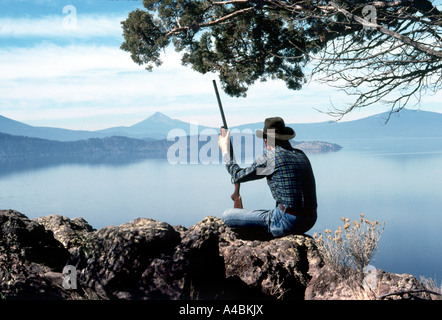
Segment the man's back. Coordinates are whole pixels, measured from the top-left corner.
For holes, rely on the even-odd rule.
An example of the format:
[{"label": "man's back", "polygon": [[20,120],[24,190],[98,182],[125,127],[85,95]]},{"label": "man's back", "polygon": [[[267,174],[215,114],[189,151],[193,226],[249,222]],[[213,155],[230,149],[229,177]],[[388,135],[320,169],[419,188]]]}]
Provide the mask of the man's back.
[{"label": "man's back", "polygon": [[317,209],[316,189],[315,180],[312,168],[309,159],[302,150],[296,149],[288,150],[281,147],[276,147],[271,153],[270,157],[274,157],[274,170],[272,174],[267,177],[267,181],[273,196],[277,203],[295,209]]}]

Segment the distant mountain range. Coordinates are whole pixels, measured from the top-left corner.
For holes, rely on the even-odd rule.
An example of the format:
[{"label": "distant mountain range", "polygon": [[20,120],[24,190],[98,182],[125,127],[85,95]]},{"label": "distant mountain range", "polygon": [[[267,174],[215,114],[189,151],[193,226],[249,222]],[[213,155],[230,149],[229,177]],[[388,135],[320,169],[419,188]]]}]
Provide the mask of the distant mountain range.
[{"label": "distant mountain range", "polygon": [[[435,137],[442,137],[442,113],[404,109],[397,114],[393,114],[387,123],[389,112],[382,113],[357,120],[341,122],[332,121],[328,122],[312,123],[293,123],[288,125],[295,129],[296,133],[296,140],[305,140],[312,141],[316,140],[327,141],[339,141],[345,139],[394,138],[412,138]],[[256,123],[254,124],[248,124],[237,127],[239,130],[250,129],[254,132],[257,129],[262,129],[264,123]]]},{"label": "distant mountain range", "polygon": [[[122,136],[141,139],[166,139],[169,132],[174,129],[182,130],[187,135],[195,134],[190,131],[190,123],[185,122],[175,119],[173,119],[160,112],[157,112],[146,119],[129,127],[114,127],[102,130],[94,131],[98,134],[108,136]],[[207,128],[203,126],[198,126],[198,133]]]},{"label": "distant mountain range", "polygon": [[[166,139],[170,130],[175,129],[183,130],[187,135],[191,135],[190,128],[190,124],[179,120],[173,119],[160,112],[157,112],[146,119],[132,126],[127,127],[123,126],[94,131],[71,130],[58,128],[46,127],[40,127],[32,126],[1,116],[0,117],[0,132],[13,135],[45,139],[59,141],[75,141],[96,138],[102,138],[114,136],[121,136],[130,138],[145,139]],[[200,132],[208,127],[198,126]]]},{"label": "distant mountain range", "polygon": [[[295,129],[297,135],[295,140],[312,141],[330,141],[355,138],[359,139],[370,138],[442,137],[442,114],[433,112],[403,109],[399,114],[391,116],[390,120],[385,123],[389,113],[383,113],[357,120],[342,122],[300,123],[287,124]],[[190,131],[190,124],[167,116],[160,112],[156,112],[145,120],[128,127],[123,126],[94,131],[84,131],[47,127],[40,127],[32,126],[4,117],[0,115],[0,132],[12,135],[60,141],[73,141],[118,136],[141,139],[166,139],[169,132],[173,129],[179,129],[188,135],[195,134]],[[241,131],[248,129],[252,132],[263,127],[263,122],[231,127]],[[198,126],[199,132],[209,127]],[[211,128],[218,131],[218,128]]]}]

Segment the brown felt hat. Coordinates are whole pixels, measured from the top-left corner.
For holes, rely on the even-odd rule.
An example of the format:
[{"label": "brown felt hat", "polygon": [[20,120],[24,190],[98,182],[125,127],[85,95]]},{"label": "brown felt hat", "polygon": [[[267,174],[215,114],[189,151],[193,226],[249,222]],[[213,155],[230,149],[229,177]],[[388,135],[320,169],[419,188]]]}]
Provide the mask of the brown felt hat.
[{"label": "brown felt hat", "polygon": [[256,136],[259,138],[266,138],[266,135],[276,139],[281,140],[289,140],[295,137],[296,133],[292,128],[285,126],[284,120],[280,117],[274,117],[265,119],[264,128],[263,130],[256,130]]}]

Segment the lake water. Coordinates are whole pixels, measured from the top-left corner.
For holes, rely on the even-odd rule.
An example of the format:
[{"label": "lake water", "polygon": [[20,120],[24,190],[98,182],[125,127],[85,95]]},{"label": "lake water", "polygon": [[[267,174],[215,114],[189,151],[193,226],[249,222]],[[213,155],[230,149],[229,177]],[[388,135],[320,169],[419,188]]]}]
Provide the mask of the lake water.
[{"label": "lake water", "polygon": [[[390,272],[405,273],[433,278],[440,283],[442,276],[442,242],[440,233],[442,225],[442,138],[422,139],[368,140],[353,140],[331,141],[339,144],[345,148],[337,152],[322,154],[309,154],[316,178],[318,199],[318,220],[315,227],[307,233],[322,232],[327,228],[333,230],[342,225],[341,216],[356,220],[362,212],[368,220],[386,221],[385,227],[373,265]],[[233,206],[230,197],[233,187],[223,164],[202,165],[169,164],[167,160],[145,160],[131,163],[106,163],[84,164],[35,162],[0,164],[0,209],[16,209],[31,218],[52,214],[84,218],[97,229],[109,225],[118,225],[140,217],[150,218],[176,225],[190,226],[210,215],[220,217],[223,210]],[[241,185],[244,208],[272,208],[275,203],[264,179]]]}]

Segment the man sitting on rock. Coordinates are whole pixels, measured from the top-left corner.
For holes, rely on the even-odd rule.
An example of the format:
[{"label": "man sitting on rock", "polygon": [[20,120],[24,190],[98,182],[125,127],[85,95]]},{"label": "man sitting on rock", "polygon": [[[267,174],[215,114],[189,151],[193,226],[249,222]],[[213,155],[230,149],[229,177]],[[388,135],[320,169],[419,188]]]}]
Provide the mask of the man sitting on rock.
[{"label": "man sitting on rock", "polygon": [[236,208],[228,209],[222,215],[223,221],[243,238],[264,240],[291,234],[303,234],[312,228],[317,218],[317,205],[315,179],[310,162],[303,151],[293,148],[289,140],[295,137],[294,129],[285,126],[283,119],[279,117],[265,119],[264,130],[256,130],[256,136],[263,139],[266,147],[266,152],[255,160],[250,167],[240,168],[230,154],[230,131],[222,129],[219,139],[219,145],[228,171],[232,178],[232,183],[241,183],[266,177],[268,185],[277,205],[271,210],[248,210]]}]

